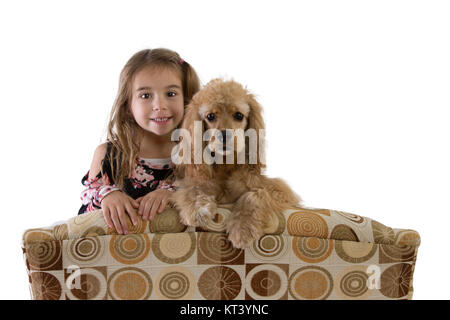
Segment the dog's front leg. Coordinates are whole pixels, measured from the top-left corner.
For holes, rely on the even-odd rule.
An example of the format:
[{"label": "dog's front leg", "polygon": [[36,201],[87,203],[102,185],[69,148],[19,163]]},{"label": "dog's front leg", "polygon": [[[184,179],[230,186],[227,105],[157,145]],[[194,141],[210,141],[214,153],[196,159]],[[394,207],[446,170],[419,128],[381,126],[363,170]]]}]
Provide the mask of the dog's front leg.
[{"label": "dog's front leg", "polygon": [[190,186],[181,188],[174,192],[170,199],[175,204],[175,208],[179,211],[181,223],[191,226],[206,226],[214,216],[217,210],[216,203],[216,198],[218,190],[215,186],[208,183],[202,183],[204,184]]},{"label": "dog's front leg", "polygon": [[226,229],[228,233],[228,238],[236,248],[246,248],[255,240],[259,239],[263,234],[264,223],[266,219],[265,216],[268,214],[267,209],[267,203],[268,195],[266,190],[261,189],[245,192],[236,202],[233,208],[232,213],[229,217],[226,224]]}]

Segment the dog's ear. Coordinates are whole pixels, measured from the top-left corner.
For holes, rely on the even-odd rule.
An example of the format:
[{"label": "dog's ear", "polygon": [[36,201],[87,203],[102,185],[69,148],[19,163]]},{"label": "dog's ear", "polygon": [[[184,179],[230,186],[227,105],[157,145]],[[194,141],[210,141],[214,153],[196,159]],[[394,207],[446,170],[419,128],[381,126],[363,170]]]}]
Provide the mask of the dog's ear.
[{"label": "dog's ear", "polygon": [[258,133],[259,129],[265,129],[265,126],[262,114],[262,108],[255,98],[253,94],[248,94],[247,97],[247,104],[249,105],[250,109],[248,122],[247,127],[247,129],[251,128],[256,130]]},{"label": "dog's ear", "polygon": [[184,116],[183,120],[182,127],[183,128],[188,130],[190,134],[192,140],[194,137],[194,129],[195,121],[201,121],[202,123],[202,132],[203,130],[203,123],[198,112],[199,107],[197,103],[195,101],[191,101],[185,108]]},{"label": "dog's ear", "polygon": [[[188,130],[191,138],[191,164],[180,164],[180,171],[184,173],[184,177],[187,177],[191,179],[207,180],[213,177],[213,172],[212,168],[208,165],[204,163],[203,158],[203,152],[206,147],[206,143],[203,139],[203,135],[205,131],[205,127],[204,122],[199,113],[200,104],[196,101],[194,96],[193,100],[186,106],[184,118],[182,128]],[[195,163],[194,144],[194,139],[197,139],[201,146],[201,164]],[[196,121],[201,124],[200,128],[201,128],[200,132],[195,132],[195,125]],[[194,135],[197,133],[197,136]]]},{"label": "dog's ear", "polygon": [[[265,168],[265,125],[262,113],[262,107],[257,101],[254,95],[249,93],[247,96],[247,103],[250,108],[248,119],[247,129],[254,129],[258,138],[258,155],[256,164],[247,164],[250,170],[255,170],[259,174],[261,173],[263,168]],[[249,151],[247,142],[246,145],[246,150],[247,156]],[[260,152],[260,148],[262,148],[262,152]]]}]

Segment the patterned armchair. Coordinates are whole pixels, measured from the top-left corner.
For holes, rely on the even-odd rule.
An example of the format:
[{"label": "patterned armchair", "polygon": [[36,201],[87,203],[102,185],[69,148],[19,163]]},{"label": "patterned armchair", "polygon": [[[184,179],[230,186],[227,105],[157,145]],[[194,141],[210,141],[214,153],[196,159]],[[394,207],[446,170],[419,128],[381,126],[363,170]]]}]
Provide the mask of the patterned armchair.
[{"label": "patterned armchair", "polygon": [[46,228],[31,229],[24,232],[22,246],[28,274],[32,299],[212,299],[216,300],[245,299],[411,299],[413,292],[413,275],[420,239],[416,231],[390,228],[374,220],[353,214],[335,210],[295,207],[280,213],[265,229],[266,234],[247,249],[241,250],[232,247],[226,236],[223,223],[230,212],[228,204],[218,208],[215,218],[206,229],[187,227],[179,223],[178,211],[168,208],[150,222],[141,220],[137,226],[129,225],[130,235],[119,235],[107,227],[100,210],[74,217],[65,222]]}]

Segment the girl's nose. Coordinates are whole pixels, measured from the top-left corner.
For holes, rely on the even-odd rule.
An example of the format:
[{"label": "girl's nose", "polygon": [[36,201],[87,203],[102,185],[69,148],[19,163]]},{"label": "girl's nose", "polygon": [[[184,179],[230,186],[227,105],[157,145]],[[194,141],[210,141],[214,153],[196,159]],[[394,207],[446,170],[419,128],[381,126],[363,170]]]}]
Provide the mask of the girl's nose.
[{"label": "girl's nose", "polygon": [[153,101],[153,110],[163,110],[167,109],[167,106],[164,100],[157,96],[156,95]]}]

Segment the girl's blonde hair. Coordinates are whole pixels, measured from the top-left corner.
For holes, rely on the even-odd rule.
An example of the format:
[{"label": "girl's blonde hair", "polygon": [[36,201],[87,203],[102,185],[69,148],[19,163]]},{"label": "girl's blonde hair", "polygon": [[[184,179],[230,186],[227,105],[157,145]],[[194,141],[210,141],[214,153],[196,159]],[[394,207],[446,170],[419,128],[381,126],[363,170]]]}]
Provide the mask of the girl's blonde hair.
[{"label": "girl's blonde hair", "polygon": [[[124,185],[125,178],[129,177],[135,165],[135,159],[137,158],[140,147],[140,143],[137,138],[142,131],[136,122],[131,112],[131,104],[132,84],[135,74],[145,67],[150,66],[168,68],[178,73],[181,78],[184,102],[185,107],[190,102],[193,96],[200,88],[200,81],[194,69],[175,52],[171,50],[162,48],[155,49],[145,49],[134,54],[128,61],[121,71],[120,76],[118,92],[110,114],[107,131],[107,139],[112,145],[108,153],[105,157],[104,162],[108,157],[114,183],[122,189]],[[101,167],[101,175],[104,176],[103,165]]]}]

